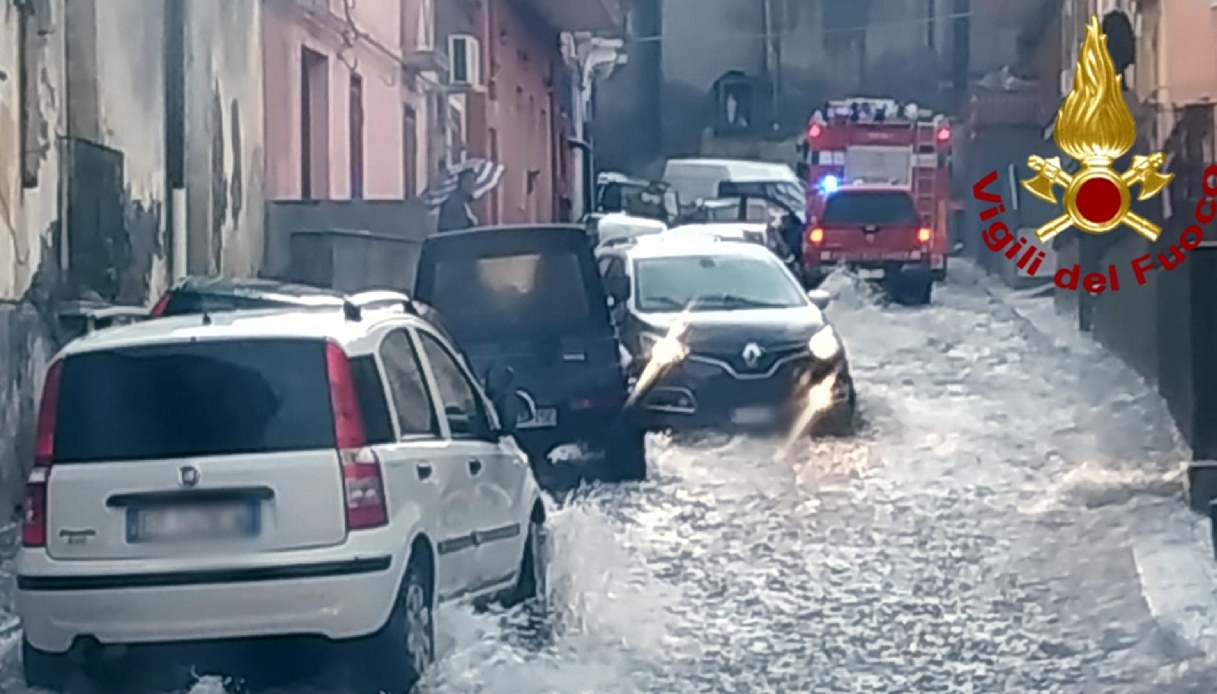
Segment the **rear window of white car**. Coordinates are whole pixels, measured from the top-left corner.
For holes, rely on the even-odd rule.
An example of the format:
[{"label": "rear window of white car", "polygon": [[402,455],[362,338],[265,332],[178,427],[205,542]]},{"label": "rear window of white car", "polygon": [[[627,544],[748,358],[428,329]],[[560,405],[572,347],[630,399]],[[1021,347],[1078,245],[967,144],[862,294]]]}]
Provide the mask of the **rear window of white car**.
[{"label": "rear window of white car", "polygon": [[63,363],[55,431],[54,462],[79,463],[258,453],[335,448],[324,341],[297,339],[264,339],[190,342],[133,347],[68,356]]}]

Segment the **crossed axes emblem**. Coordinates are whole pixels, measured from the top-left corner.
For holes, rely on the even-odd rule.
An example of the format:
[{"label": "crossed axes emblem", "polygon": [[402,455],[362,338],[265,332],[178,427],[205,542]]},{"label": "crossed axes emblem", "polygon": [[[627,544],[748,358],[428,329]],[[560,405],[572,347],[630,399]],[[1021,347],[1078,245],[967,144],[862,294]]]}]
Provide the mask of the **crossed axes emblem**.
[{"label": "crossed axes emblem", "polygon": [[[1160,227],[1144,217],[1130,210],[1131,198],[1130,187],[1140,184],[1139,201],[1144,201],[1159,193],[1174,178],[1174,174],[1164,174],[1159,171],[1165,164],[1166,156],[1160,152],[1148,156],[1134,155],[1131,168],[1119,175],[1108,166],[1106,161],[1086,163],[1083,169],[1074,175],[1062,170],[1060,157],[1045,158],[1038,156],[1029,157],[1027,164],[1038,175],[1022,182],[1023,187],[1038,198],[1053,205],[1058,203],[1055,188],[1059,186],[1065,189],[1064,198],[1065,212],[1041,226],[1035,233],[1041,242],[1048,241],[1071,226],[1090,234],[1107,233],[1121,224],[1126,225],[1150,241],[1156,241],[1161,232]],[[1087,183],[1105,181],[1119,192],[1121,202],[1120,211],[1109,219],[1101,220],[1087,218],[1077,207],[1077,197]]]}]

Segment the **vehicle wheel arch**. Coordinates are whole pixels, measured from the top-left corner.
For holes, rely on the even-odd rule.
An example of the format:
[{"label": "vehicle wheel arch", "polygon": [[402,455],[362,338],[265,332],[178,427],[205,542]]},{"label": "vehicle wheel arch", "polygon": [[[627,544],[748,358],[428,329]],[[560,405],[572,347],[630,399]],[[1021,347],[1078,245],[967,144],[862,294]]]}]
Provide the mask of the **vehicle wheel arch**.
[{"label": "vehicle wheel arch", "polygon": [[406,575],[406,570],[416,558],[423,562],[424,574],[428,581],[428,588],[431,594],[432,602],[436,602],[435,589],[437,582],[437,565],[434,545],[428,535],[421,531],[414,535],[407,548],[399,581],[399,590],[404,582]]}]

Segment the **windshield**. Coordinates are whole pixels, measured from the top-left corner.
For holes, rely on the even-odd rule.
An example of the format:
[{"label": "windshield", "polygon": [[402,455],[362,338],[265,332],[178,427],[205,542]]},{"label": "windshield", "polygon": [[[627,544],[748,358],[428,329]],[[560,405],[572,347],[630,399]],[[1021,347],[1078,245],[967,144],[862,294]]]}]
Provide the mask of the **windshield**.
[{"label": "windshield", "polygon": [[440,260],[434,267],[433,304],[457,333],[505,329],[519,331],[521,326],[534,329],[559,328],[591,321],[592,313],[580,258],[573,252],[561,250],[482,258],[457,258]]},{"label": "windshield", "polygon": [[206,341],[202,342],[147,346],[88,353],[66,358],[63,367],[54,446],[56,463],[133,460],[333,448],[334,440],[323,342],[319,340],[274,340]]},{"label": "windshield", "polygon": [[843,191],[835,194],[828,198],[823,215],[823,223],[835,225],[847,225],[918,224],[920,220],[911,197],[903,191]]},{"label": "windshield", "polygon": [[735,256],[685,256],[681,257],[642,259],[635,261],[637,308],[644,312],[678,312],[687,309],[698,311],[796,307],[806,305],[806,295],[778,263],[765,259]]}]

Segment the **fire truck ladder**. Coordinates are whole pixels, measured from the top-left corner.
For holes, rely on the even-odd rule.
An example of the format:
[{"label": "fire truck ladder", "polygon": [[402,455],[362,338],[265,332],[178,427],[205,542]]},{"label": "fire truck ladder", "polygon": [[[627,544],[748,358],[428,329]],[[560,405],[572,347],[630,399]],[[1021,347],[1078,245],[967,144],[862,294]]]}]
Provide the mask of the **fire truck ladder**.
[{"label": "fire truck ladder", "polygon": [[928,217],[935,223],[935,206],[937,202],[938,163],[937,152],[937,126],[931,122],[917,122],[914,126],[916,130],[914,141],[913,181],[912,190],[918,211],[924,217]]}]

